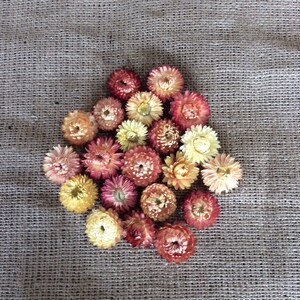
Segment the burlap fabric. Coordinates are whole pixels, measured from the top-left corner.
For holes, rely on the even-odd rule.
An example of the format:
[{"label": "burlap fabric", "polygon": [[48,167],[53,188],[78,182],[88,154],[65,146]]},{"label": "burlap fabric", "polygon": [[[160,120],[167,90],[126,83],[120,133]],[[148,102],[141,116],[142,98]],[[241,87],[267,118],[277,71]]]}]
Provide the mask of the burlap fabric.
[{"label": "burlap fabric", "polygon": [[[0,151],[1,205],[0,215],[1,229],[1,260],[0,299],[52,300],[67,299],[270,299],[299,299],[299,153],[300,67],[299,62],[300,0],[245,1],[132,1],[2,0],[0,4],[1,40],[0,50],[1,86],[1,147]],[[111,71],[122,66],[133,68],[144,78],[151,68],[163,63],[179,66],[185,76],[187,88],[204,93],[211,105],[212,113],[209,123],[219,134],[222,150],[235,156],[244,167],[244,179],[239,189],[233,193],[219,198],[222,211],[216,227],[203,231],[196,231],[198,253],[182,265],[167,264],[152,250],[135,250],[123,241],[112,251],[100,251],[89,244],[84,232],[85,216],[68,213],[58,202],[58,189],[43,176],[41,165],[44,154],[56,144],[65,144],[60,131],[61,120],[68,111],[78,108],[89,110],[97,99],[107,95],[105,82]]]}]

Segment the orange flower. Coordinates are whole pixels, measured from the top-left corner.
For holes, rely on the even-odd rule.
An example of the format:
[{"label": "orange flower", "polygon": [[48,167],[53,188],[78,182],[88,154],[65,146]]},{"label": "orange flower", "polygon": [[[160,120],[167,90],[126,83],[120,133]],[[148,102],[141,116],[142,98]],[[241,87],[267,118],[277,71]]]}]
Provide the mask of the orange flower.
[{"label": "orange flower", "polygon": [[185,189],[190,188],[191,184],[196,180],[199,173],[199,168],[195,166],[195,164],[190,162],[181,152],[177,152],[176,155],[172,154],[164,159],[166,164],[162,167],[164,177],[163,182],[166,182],[169,186],[173,186],[176,190],[181,189],[181,190]]},{"label": "orange flower", "polygon": [[62,129],[64,136],[64,138],[68,140],[71,144],[80,145],[84,144],[92,140],[95,136],[98,130],[97,124],[93,115],[89,113],[80,110],[76,110],[68,113],[63,120]]}]

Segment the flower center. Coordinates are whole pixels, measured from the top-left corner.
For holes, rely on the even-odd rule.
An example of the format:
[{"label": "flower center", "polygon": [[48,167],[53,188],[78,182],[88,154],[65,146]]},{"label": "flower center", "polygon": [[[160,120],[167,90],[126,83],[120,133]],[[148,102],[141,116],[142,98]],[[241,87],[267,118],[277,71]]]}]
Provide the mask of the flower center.
[{"label": "flower center", "polygon": [[230,169],[225,167],[219,167],[217,170],[217,174],[219,174],[221,176],[225,176],[225,177],[231,173]]},{"label": "flower center", "polygon": [[83,192],[83,191],[80,187],[76,186],[71,192],[72,197],[75,198],[80,198],[82,196]]},{"label": "flower center", "polygon": [[211,145],[209,140],[207,138],[203,137],[199,137],[195,139],[193,143],[195,150],[200,153],[205,153],[209,151]]},{"label": "flower center", "polygon": [[143,116],[148,116],[150,114],[151,110],[151,105],[150,107],[149,103],[143,102],[138,106],[138,113],[142,115]]},{"label": "flower center", "polygon": [[136,133],[132,131],[128,131],[127,133],[127,137],[128,141],[134,143],[138,142],[138,138],[139,139],[137,134]]},{"label": "flower center", "polygon": [[188,170],[184,164],[179,164],[175,166],[174,171],[175,175],[177,175],[183,177],[187,175],[188,171]]},{"label": "flower center", "polygon": [[122,189],[121,188],[117,188],[114,192],[114,197],[117,202],[123,202],[125,199],[125,195]]},{"label": "flower center", "polygon": [[184,105],[183,104],[182,112],[183,116],[187,119],[191,120],[192,119],[196,119],[198,116],[197,111],[195,111],[194,106],[193,104],[189,103]]}]

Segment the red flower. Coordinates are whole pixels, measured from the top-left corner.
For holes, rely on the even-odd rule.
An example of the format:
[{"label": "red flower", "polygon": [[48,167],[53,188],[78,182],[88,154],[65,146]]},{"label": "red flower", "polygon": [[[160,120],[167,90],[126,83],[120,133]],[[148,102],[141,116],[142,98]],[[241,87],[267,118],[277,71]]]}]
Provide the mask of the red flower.
[{"label": "red flower", "polygon": [[171,103],[171,107],[170,112],[173,116],[172,119],[181,129],[185,130],[193,125],[200,125],[204,126],[206,123],[210,115],[210,108],[208,103],[203,96],[195,92],[184,91],[186,92],[183,94],[179,93],[174,97],[174,101]]},{"label": "red flower", "polygon": [[98,179],[102,178],[106,179],[112,175],[115,175],[117,171],[122,165],[122,159],[123,153],[117,152],[120,147],[118,143],[114,143],[114,140],[111,138],[104,137],[100,137],[90,143],[89,144],[87,149],[88,153],[84,154],[83,165],[87,168],[85,172],[90,173],[91,178]]},{"label": "red flower", "polygon": [[159,255],[167,260],[166,261],[179,263],[186,260],[196,252],[195,247],[196,239],[193,233],[185,226],[178,223],[168,224],[158,230],[155,243],[155,246]]},{"label": "red flower", "polygon": [[140,90],[141,85],[141,81],[137,74],[133,71],[124,68],[115,71],[110,74],[110,76],[108,80],[108,88],[113,95],[118,98],[123,100],[127,100],[138,91]]},{"label": "red flower", "polygon": [[125,239],[134,247],[140,247],[144,246],[146,248],[150,248],[153,243],[155,236],[155,229],[153,221],[143,213],[141,212],[132,211],[131,214],[126,215],[123,222],[125,234],[124,235]]},{"label": "red flower", "polygon": [[184,219],[186,220],[187,224],[198,229],[204,229],[214,224],[219,215],[220,209],[218,204],[218,200],[214,197],[207,191],[203,190],[195,190],[190,193],[186,198],[183,205],[184,215]]},{"label": "red flower", "polygon": [[161,119],[159,120],[154,122],[152,127],[149,132],[149,139],[151,144],[154,149],[161,153],[165,155],[171,152],[172,152],[178,148],[178,144],[180,137],[180,133],[178,128],[171,120],[167,119]]},{"label": "red flower", "polygon": [[156,181],[162,171],[162,167],[161,160],[157,153],[149,147],[143,146],[136,146],[125,153],[124,158],[124,165],[122,169],[123,174],[133,181],[137,186],[146,186]]}]

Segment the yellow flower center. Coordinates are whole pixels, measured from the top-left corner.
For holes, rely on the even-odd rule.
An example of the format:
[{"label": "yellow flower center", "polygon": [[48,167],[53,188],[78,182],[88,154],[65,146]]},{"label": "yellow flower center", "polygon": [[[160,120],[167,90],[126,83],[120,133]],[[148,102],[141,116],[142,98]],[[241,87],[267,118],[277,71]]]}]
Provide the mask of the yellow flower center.
[{"label": "yellow flower center", "polygon": [[200,153],[207,153],[209,151],[211,144],[209,140],[207,138],[203,137],[199,137],[195,139],[193,143],[195,150]]},{"label": "yellow flower center", "polygon": [[183,177],[187,175],[188,171],[188,170],[185,165],[186,164],[177,164],[174,169],[175,176],[178,177]]},{"label": "yellow flower center", "polygon": [[197,205],[193,205],[192,207],[192,211],[193,215],[197,217],[201,217],[206,220],[210,218],[210,214],[207,210],[203,204],[199,204]]},{"label": "yellow flower center", "polygon": [[126,135],[129,142],[136,143],[138,140],[138,136],[136,132],[132,131],[128,131]]},{"label": "yellow flower center", "polygon": [[151,105],[150,107],[149,103],[143,102],[138,106],[138,113],[142,115],[142,116],[146,116],[150,114],[151,110]]},{"label": "yellow flower center", "polygon": [[79,199],[83,196],[84,192],[84,190],[79,186],[75,186],[75,187],[71,192],[72,197],[75,198]]},{"label": "yellow flower center", "polygon": [[223,177],[223,176],[225,177],[230,174],[230,169],[225,167],[219,167],[217,170],[217,174],[218,174]]}]

